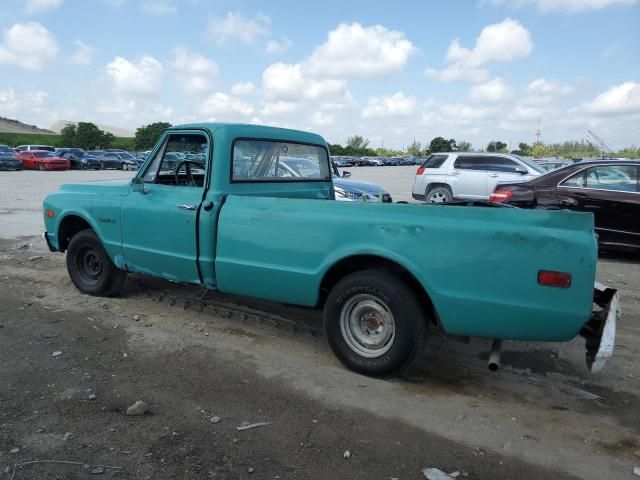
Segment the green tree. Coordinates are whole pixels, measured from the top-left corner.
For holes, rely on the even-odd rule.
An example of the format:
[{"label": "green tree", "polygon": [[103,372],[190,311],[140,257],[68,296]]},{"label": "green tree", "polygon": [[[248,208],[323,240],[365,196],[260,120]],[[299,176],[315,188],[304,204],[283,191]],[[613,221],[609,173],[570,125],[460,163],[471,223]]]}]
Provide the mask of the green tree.
[{"label": "green tree", "polygon": [[431,153],[452,151],[456,149],[456,141],[453,139],[447,140],[442,137],[434,137],[430,143],[429,150]]},{"label": "green tree", "polygon": [[535,157],[543,157],[548,155],[549,153],[547,147],[541,142],[538,142],[534,143],[531,149],[531,155]]},{"label": "green tree", "polygon": [[76,127],[75,146],[80,148],[89,149],[94,149],[98,147],[104,148],[105,133],[94,124],[89,122],[79,122]]},{"label": "green tree", "polygon": [[170,123],[162,122],[158,122],[147,125],[144,125],[136,130],[134,141],[135,148],[138,150],[148,150],[152,148],[166,129],[172,126]]},{"label": "green tree", "polygon": [[531,148],[527,143],[521,142],[518,146],[520,154],[524,156],[529,156],[531,152]]},{"label": "green tree", "polygon": [[355,149],[366,149],[369,144],[369,140],[364,137],[360,135],[354,135],[347,138],[347,142],[346,143],[347,147],[351,147]]},{"label": "green tree", "polygon": [[407,154],[416,157],[418,157],[422,155],[422,147],[420,142],[414,139],[407,149]]},{"label": "green tree", "polygon": [[507,146],[508,145],[501,141],[491,141],[487,146],[486,150],[489,152],[500,152],[505,151],[505,150]]},{"label": "green tree", "polygon": [[457,143],[457,151],[464,152],[472,151],[473,147],[471,143],[466,141],[461,141]]},{"label": "green tree", "polygon": [[63,128],[60,133],[60,142],[64,145],[70,147],[76,147],[76,124],[69,123]]}]

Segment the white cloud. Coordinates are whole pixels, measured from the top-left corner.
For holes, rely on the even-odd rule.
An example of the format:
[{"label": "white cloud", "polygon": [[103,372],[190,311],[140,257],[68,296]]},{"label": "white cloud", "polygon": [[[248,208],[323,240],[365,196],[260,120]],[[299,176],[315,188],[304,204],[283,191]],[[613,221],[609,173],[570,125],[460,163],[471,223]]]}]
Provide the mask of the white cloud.
[{"label": "white cloud", "polygon": [[494,6],[508,6],[517,8],[534,5],[542,12],[562,12],[573,13],[592,10],[598,10],[615,5],[626,6],[634,5],[638,0],[485,0],[481,3],[487,3]]},{"label": "white cloud", "polygon": [[592,101],[585,104],[584,108],[587,112],[600,115],[621,115],[635,113],[640,113],[640,83],[629,81],[611,88],[600,94]]},{"label": "white cloud", "polygon": [[267,67],[264,71],[262,77],[263,92],[268,99],[273,100],[280,100],[297,101],[303,99],[315,100],[341,97],[346,94],[346,80],[326,79],[319,80],[303,77],[301,64],[292,64],[276,63]]},{"label": "white cloud", "polygon": [[395,117],[407,116],[414,113],[416,105],[416,101],[415,97],[407,96],[402,92],[398,92],[392,95],[384,97],[375,97],[369,98],[367,104],[361,113],[362,118],[372,118]]},{"label": "white cloud", "polygon": [[246,116],[253,115],[254,109],[252,105],[238,98],[226,94],[222,92],[215,92],[209,96],[201,106],[200,111],[201,114],[211,116],[223,116],[225,120],[229,117]]},{"label": "white cloud", "polygon": [[447,50],[445,62],[450,65],[441,71],[427,69],[425,73],[430,78],[446,82],[464,80],[472,82],[485,81],[488,72],[480,67],[490,62],[506,62],[525,57],[531,53],[533,45],[529,32],[518,21],[508,18],[501,22],[484,27],[477,39],[472,49],[461,46],[458,39],[454,39]]},{"label": "white cloud", "polygon": [[275,116],[292,113],[298,111],[300,107],[299,103],[287,101],[279,100],[277,101],[269,101],[263,102],[262,107],[261,114],[268,116]]},{"label": "white cloud", "polygon": [[76,49],[70,58],[70,61],[78,65],[89,65],[92,63],[92,59],[95,49],[92,47],[79,40],[75,40]]},{"label": "white cloud", "polygon": [[251,82],[240,82],[235,84],[231,88],[232,94],[238,96],[246,96],[254,94],[257,90],[255,85]]},{"label": "white cloud", "polygon": [[333,125],[335,122],[335,118],[333,114],[317,111],[312,115],[311,120],[312,124],[320,127]]},{"label": "white cloud", "polygon": [[246,44],[253,44],[258,37],[269,35],[269,27],[271,20],[269,16],[262,14],[256,15],[253,19],[248,18],[237,12],[228,12],[226,17],[218,17],[211,19],[207,28],[207,35],[217,43],[221,45],[232,39],[237,39]]},{"label": "white cloud", "polygon": [[566,85],[562,85],[557,82],[544,79],[545,78],[536,79],[529,83],[528,87],[528,91],[534,94],[541,95],[566,95],[571,93],[574,91],[573,87]]},{"label": "white cloud", "polygon": [[329,77],[334,78],[357,77],[384,76],[400,72],[406,65],[410,57],[416,50],[413,44],[406,38],[404,33],[387,29],[380,25],[365,27],[358,23],[341,24],[335,29],[329,32],[327,41],[315,49],[311,55],[304,63],[305,74],[316,77]]},{"label": "white cloud", "polygon": [[286,52],[293,44],[291,40],[286,37],[283,37],[278,41],[272,39],[267,42],[265,49],[266,53],[271,54],[277,54]]},{"label": "white cloud", "polygon": [[425,71],[425,75],[429,78],[440,82],[447,83],[463,81],[471,83],[477,83],[486,81],[489,77],[487,69],[470,67],[466,65],[459,64],[455,64],[440,71],[429,68]]},{"label": "white cloud", "polygon": [[173,112],[173,108],[165,106],[159,103],[148,101],[144,99],[136,99],[117,97],[116,98],[99,102],[96,107],[96,111],[116,119],[121,123],[123,120],[144,123],[160,121],[168,121],[172,120]]},{"label": "white cloud", "polygon": [[486,121],[497,115],[499,109],[495,107],[476,107],[459,103],[453,103],[451,104],[444,104],[438,107],[433,106],[432,110],[422,115],[422,123],[428,126],[452,127],[467,126],[472,126],[477,127],[481,122]]},{"label": "white cloud", "polygon": [[38,70],[42,69],[45,63],[55,58],[59,50],[55,37],[43,26],[39,22],[16,23],[3,33],[3,42],[0,46],[0,65],[5,64],[13,64],[28,70]]},{"label": "white cloud", "polygon": [[161,87],[163,71],[163,67],[161,63],[153,57],[145,54],[138,62],[128,60],[122,57],[116,57],[112,62],[107,65],[106,70],[107,75],[113,83],[114,91],[119,94],[130,95],[151,95],[157,93]]},{"label": "white cloud", "polygon": [[474,102],[485,103],[500,103],[512,97],[513,91],[503,78],[498,77],[488,82],[474,86],[470,90],[470,97]]},{"label": "white cloud", "polygon": [[171,61],[171,66],[176,73],[178,81],[186,93],[192,95],[198,95],[212,90],[219,74],[219,68],[216,62],[196,53],[191,53],[183,47],[177,47],[173,52],[173,57]]},{"label": "white cloud", "polygon": [[177,7],[170,3],[166,1],[162,0],[145,0],[140,5],[140,10],[144,13],[150,15],[154,15],[159,16],[172,14],[177,12]]},{"label": "white cloud", "polygon": [[32,14],[55,10],[61,7],[63,0],[27,0],[25,7],[26,12]]},{"label": "white cloud", "polygon": [[14,118],[18,116],[22,116],[26,114],[40,113],[44,111],[47,105],[48,95],[45,91],[30,91],[20,92],[12,89],[0,90],[0,111],[3,116]]}]

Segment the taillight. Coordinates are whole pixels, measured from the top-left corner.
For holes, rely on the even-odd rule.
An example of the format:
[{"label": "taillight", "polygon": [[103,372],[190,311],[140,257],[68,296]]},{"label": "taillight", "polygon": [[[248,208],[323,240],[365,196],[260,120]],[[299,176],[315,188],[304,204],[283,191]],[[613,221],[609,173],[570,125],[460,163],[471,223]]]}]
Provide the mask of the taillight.
[{"label": "taillight", "polygon": [[571,285],[571,274],[563,272],[545,271],[542,270],[538,272],[538,282],[540,285],[564,288],[569,288]]},{"label": "taillight", "polygon": [[416,174],[417,175],[422,175],[424,173],[425,167],[423,166],[421,166],[417,169]]},{"label": "taillight", "polygon": [[512,198],[513,194],[511,190],[502,189],[504,190],[502,190],[498,189],[491,194],[489,198],[489,201],[499,203],[503,203],[508,201]]}]

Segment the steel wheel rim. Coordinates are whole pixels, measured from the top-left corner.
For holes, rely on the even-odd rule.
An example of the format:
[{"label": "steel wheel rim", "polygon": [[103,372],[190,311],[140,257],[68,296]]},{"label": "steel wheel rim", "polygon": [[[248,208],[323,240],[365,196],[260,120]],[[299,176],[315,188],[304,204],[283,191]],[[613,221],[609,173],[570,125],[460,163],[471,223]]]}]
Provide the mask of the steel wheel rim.
[{"label": "steel wheel rim", "polygon": [[448,196],[444,193],[441,191],[433,191],[429,197],[429,202],[432,203],[447,203],[448,201]]},{"label": "steel wheel rim", "polygon": [[94,248],[86,247],[80,250],[76,256],[75,259],[77,270],[83,282],[87,284],[94,285],[98,283],[101,277],[103,268],[102,262],[98,253]]},{"label": "steel wheel rim", "polygon": [[395,322],[390,309],[381,299],[369,294],[359,294],[349,299],[342,308],[340,315],[340,328],[343,339],[351,350],[366,358],[377,358],[383,356],[392,348],[395,338]]}]

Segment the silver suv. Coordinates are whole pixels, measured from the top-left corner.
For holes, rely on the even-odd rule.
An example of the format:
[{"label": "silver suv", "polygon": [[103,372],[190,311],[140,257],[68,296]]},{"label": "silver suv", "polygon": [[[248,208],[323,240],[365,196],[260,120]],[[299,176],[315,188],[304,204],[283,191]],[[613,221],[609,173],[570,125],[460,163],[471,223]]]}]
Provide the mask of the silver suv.
[{"label": "silver suv", "polygon": [[543,169],[531,161],[513,154],[462,152],[445,152],[434,154],[427,158],[417,170],[412,191],[413,199],[434,203],[451,202],[454,198],[467,199],[488,199],[498,183],[509,182],[526,182],[544,173]]}]

